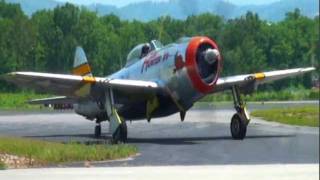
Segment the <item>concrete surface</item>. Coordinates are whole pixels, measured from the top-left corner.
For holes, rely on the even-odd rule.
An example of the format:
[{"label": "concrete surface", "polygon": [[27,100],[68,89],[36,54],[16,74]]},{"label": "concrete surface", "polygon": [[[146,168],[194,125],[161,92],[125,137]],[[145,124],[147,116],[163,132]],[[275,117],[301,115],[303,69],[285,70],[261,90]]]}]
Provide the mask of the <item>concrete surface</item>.
[{"label": "concrete surface", "polygon": [[96,180],[105,179],[120,180],[132,179],[143,180],[184,179],[182,180],[190,179],[213,180],[211,179],[220,180],[279,180],[314,180],[319,179],[319,166],[310,164],[293,165],[241,165],[237,166],[233,165],[215,166],[174,166],[170,167],[166,166],[158,167],[121,167],[98,168],[60,168],[38,169],[14,170],[0,171],[0,180],[35,180],[39,179],[44,180],[90,180],[94,179]]}]

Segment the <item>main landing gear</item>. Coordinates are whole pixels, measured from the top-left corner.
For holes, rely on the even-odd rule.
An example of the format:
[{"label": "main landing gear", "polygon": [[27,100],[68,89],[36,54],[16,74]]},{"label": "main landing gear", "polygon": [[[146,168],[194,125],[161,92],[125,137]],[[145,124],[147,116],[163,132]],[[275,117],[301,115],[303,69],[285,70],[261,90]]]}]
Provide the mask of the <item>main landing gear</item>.
[{"label": "main landing gear", "polygon": [[112,139],[113,143],[117,143],[121,142],[123,143],[127,141],[127,126],[125,121],[121,123],[117,129],[112,135]]},{"label": "main landing gear", "polygon": [[116,143],[114,144],[121,143],[125,143],[127,139],[127,128],[126,121],[122,118],[119,115],[116,108],[114,106],[114,101],[113,92],[111,88],[109,88],[106,92],[105,97],[106,99],[105,104],[106,102],[105,107],[109,121],[109,129],[112,134],[112,143]]},{"label": "main landing gear", "polygon": [[[109,119],[109,130],[110,130],[112,134],[112,138],[111,142],[115,144],[119,143],[123,143],[126,142],[127,138],[127,128],[126,121],[121,118],[120,117],[117,113],[116,110],[113,110],[114,112],[110,114]],[[94,134],[95,138],[100,138],[101,136],[101,122],[97,117],[96,124],[94,130]]]},{"label": "main landing gear", "polygon": [[96,125],[94,131],[94,135],[96,138],[100,138],[101,136],[101,123],[100,122],[96,122]]},{"label": "main landing gear", "polygon": [[[113,143],[126,142],[127,138],[127,126],[125,121],[120,118],[122,123],[119,126],[112,134],[112,141]],[[100,138],[101,136],[101,123],[102,121],[98,118],[97,117],[96,124],[96,125],[94,129],[94,134],[95,138]]]},{"label": "main landing gear", "polygon": [[231,132],[232,138],[236,140],[241,140],[245,138],[247,129],[247,125],[249,124],[250,120],[249,114],[246,108],[245,104],[242,100],[240,95],[240,91],[238,86],[233,86],[232,89],[232,93],[234,102],[234,106],[237,112],[237,113],[234,114],[231,120],[230,128]]}]

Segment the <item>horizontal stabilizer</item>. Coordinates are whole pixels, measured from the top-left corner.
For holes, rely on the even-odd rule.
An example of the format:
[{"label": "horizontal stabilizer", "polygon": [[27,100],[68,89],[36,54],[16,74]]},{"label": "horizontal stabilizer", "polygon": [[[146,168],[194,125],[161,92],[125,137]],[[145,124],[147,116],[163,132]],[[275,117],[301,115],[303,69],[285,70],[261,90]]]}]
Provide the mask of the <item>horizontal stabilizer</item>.
[{"label": "horizontal stabilizer", "polygon": [[76,99],[71,98],[64,96],[60,96],[58,97],[44,98],[40,99],[36,99],[28,101],[29,104],[72,104],[76,103]]}]

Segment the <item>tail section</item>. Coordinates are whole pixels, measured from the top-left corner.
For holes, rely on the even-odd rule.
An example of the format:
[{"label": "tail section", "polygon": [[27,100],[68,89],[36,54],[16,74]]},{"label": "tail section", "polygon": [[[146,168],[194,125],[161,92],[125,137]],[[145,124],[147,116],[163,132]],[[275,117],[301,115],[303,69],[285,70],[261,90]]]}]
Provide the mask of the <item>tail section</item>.
[{"label": "tail section", "polygon": [[86,76],[92,76],[91,69],[89,65],[84,51],[81,47],[77,47],[76,49],[72,73],[75,75]]}]

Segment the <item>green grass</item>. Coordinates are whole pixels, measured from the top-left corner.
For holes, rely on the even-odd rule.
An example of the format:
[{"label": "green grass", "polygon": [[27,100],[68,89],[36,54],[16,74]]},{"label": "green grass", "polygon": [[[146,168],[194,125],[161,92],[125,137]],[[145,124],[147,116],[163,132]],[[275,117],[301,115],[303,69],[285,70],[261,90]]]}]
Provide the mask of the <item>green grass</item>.
[{"label": "green grass", "polygon": [[[249,95],[243,97],[247,101],[274,101],[295,100],[318,100],[319,98],[319,90],[317,89],[298,89],[293,88],[289,89],[286,89],[278,91],[256,91]],[[225,91],[227,92],[223,92],[215,94],[213,94],[205,97],[200,101],[206,102],[227,101],[233,101],[233,99],[230,91]]]},{"label": "green grass", "polygon": [[[319,100],[319,90],[316,89],[290,88],[284,90],[278,91],[257,91],[250,95],[245,96],[244,99],[247,101],[260,101],[283,100]],[[36,110],[42,107],[39,105],[31,105],[25,102],[29,101],[27,100],[43,98],[52,97],[52,95],[41,94],[37,94],[33,92],[27,91],[12,93],[8,93],[0,92],[0,110]],[[225,92],[209,95],[200,100],[203,102],[215,102],[228,101],[232,101],[231,91],[227,91]]]},{"label": "green grass", "polygon": [[317,106],[307,106],[303,107],[285,108],[278,109],[262,110],[257,110],[252,112],[251,115],[253,116],[260,117],[266,120],[278,122],[286,124],[295,125],[308,126],[315,127],[319,127],[319,107]]},{"label": "green grass", "polygon": [[35,159],[39,163],[44,165],[51,164],[55,164],[68,162],[85,161],[97,161],[117,159],[121,158],[125,158],[136,154],[137,150],[136,146],[124,144],[120,145],[109,145],[105,144],[95,145],[88,145],[73,143],[64,144],[60,143],[50,142],[30,139],[11,137],[0,137],[0,153],[4,153],[26,157]]},{"label": "green grass", "polygon": [[6,169],[6,167],[4,163],[0,161],[0,170],[2,170]]},{"label": "green grass", "polygon": [[50,97],[47,95],[36,94],[32,92],[28,92],[10,93],[6,93],[0,92],[0,109],[6,110],[10,109],[11,110],[17,110],[17,109],[21,110],[36,109],[40,109],[40,105],[31,105],[27,103],[25,103],[29,100],[34,99]]}]

